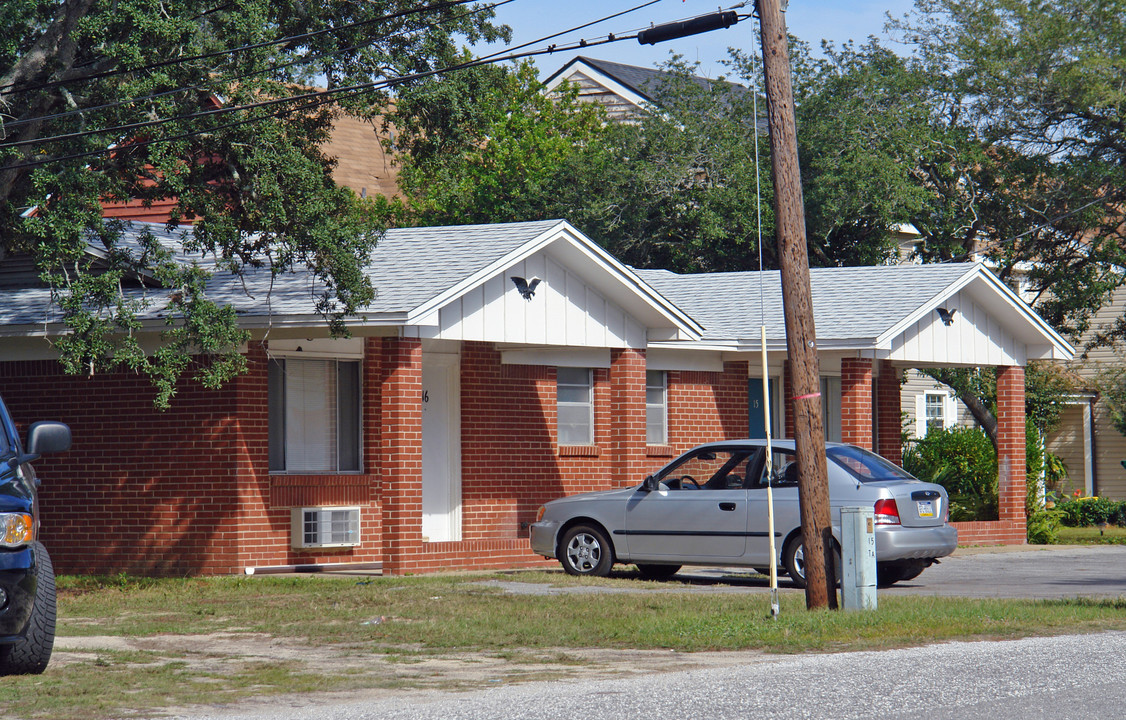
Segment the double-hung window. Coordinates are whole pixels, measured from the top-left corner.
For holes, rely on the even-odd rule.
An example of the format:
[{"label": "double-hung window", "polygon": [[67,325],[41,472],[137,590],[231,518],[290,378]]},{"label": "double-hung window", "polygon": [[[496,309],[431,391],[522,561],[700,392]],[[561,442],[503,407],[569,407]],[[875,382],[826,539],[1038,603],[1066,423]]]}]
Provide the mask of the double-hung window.
[{"label": "double-hung window", "polygon": [[662,445],[668,442],[667,411],[667,373],[663,371],[646,371],[646,443],[653,445]]},{"label": "double-hung window", "polygon": [[360,471],[360,383],[359,362],[334,360],[285,358],[272,360],[269,365],[269,469],[274,472],[307,473]]},{"label": "double-hung window", "polygon": [[925,398],[925,419],[926,429],[928,432],[935,429],[940,430],[944,429],[946,425],[946,409],[947,399],[945,394],[926,393]]},{"label": "double-hung window", "polygon": [[559,445],[592,445],[594,441],[593,374],[589,368],[576,368],[558,367],[557,372],[557,441]]},{"label": "double-hung window", "polygon": [[955,399],[947,393],[941,392],[924,392],[916,395],[915,402],[916,419],[915,428],[916,437],[926,437],[929,431],[947,428],[953,425],[957,420],[957,408]]}]

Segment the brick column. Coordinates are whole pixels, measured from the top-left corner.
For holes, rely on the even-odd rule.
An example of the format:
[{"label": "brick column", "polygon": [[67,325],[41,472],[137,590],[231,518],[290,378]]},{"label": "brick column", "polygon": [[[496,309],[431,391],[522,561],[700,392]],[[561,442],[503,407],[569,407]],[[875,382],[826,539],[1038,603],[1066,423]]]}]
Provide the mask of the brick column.
[{"label": "brick column", "polygon": [[896,465],[902,465],[902,390],[901,383],[902,371],[894,366],[887,360],[881,360],[879,368],[879,374],[876,379],[876,399],[875,403],[876,425],[876,452]]},{"label": "brick column", "polygon": [[841,365],[841,425],[843,442],[856,445],[869,450],[873,449],[873,361],[867,358],[843,358]]},{"label": "brick column", "polygon": [[381,433],[382,455],[381,491],[383,547],[383,573],[390,575],[403,574],[413,569],[414,556],[421,552],[422,490],[422,415],[421,411],[422,373],[421,341],[417,339],[392,337],[383,339],[381,397]]},{"label": "brick column", "polygon": [[999,519],[1019,525],[1023,533],[1025,525],[1026,479],[1025,388],[1024,368],[1017,366],[1003,366],[997,368],[997,423],[999,486]]},{"label": "brick column", "polygon": [[646,360],[644,350],[626,349],[611,349],[610,386],[610,466],[612,483],[622,488],[640,483],[645,474],[646,418]]}]

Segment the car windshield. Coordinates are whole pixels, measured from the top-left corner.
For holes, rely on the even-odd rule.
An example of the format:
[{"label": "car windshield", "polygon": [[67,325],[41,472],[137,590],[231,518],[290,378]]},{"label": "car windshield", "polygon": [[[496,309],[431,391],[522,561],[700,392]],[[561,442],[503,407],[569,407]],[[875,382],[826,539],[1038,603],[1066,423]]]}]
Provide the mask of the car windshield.
[{"label": "car windshield", "polygon": [[898,466],[875,454],[854,446],[827,447],[827,455],[829,459],[844,469],[859,482],[863,483],[896,480],[915,480],[915,478]]}]

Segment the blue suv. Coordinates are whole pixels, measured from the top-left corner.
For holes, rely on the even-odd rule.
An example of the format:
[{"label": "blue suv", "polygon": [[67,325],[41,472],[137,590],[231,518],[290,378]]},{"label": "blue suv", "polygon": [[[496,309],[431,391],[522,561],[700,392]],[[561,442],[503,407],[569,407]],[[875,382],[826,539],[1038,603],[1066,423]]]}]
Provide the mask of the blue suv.
[{"label": "blue suv", "polygon": [[71,434],[67,425],[55,422],[37,422],[29,428],[26,446],[22,445],[14,424],[2,400],[0,400],[0,675],[40,673],[46,669],[53,648],[56,614],[55,581],[52,564],[46,549],[38,540],[39,521],[37,493],[38,481],[30,463],[44,453],[64,451],[70,448]]}]

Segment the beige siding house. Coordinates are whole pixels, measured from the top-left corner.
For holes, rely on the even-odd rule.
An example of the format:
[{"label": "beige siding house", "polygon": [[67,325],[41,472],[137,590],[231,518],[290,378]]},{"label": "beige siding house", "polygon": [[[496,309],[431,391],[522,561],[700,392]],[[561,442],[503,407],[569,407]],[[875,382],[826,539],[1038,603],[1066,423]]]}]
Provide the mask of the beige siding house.
[{"label": "beige siding house", "polygon": [[[1126,345],[1120,342],[1108,347],[1093,348],[1085,358],[1078,356],[1068,365],[1082,383],[1060,427],[1047,438],[1047,448],[1062,458],[1066,464],[1069,478],[1067,491],[1079,489],[1089,496],[1094,494],[1115,499],[1126,499],[1126,468],[1121,464],[1126,458],[1126,437],[1113,427],[1107,403],[1098,396],[1096,379],[1102,370],[1126,363]],[[1120,288],[1098,313],[1092,323],[1092,331],[1088,336],[1113,324],[1126,308],[1126,288]]]}]

